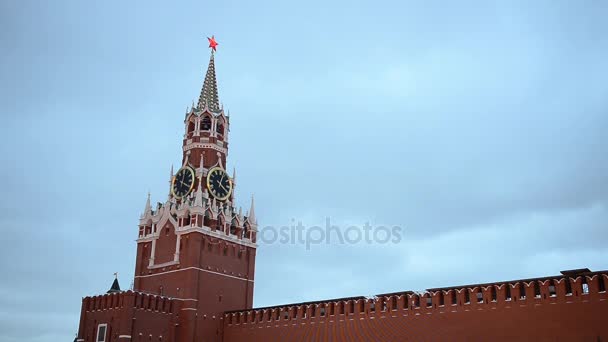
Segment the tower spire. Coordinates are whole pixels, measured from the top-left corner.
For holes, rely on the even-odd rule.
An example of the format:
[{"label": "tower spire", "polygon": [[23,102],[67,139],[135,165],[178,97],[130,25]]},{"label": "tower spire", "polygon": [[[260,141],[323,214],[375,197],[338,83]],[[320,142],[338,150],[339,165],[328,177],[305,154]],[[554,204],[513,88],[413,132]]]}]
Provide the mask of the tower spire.
[{"label": "tower spire", "polygon": [[215,47],[213,47],[206,75],[199,98],[198,105],[198,109],[203,109],[206,105],[212,112],[216,113],[220,111],[219,99],[218,94],[217,84],[215,71],[214,58],[214,53]]}]

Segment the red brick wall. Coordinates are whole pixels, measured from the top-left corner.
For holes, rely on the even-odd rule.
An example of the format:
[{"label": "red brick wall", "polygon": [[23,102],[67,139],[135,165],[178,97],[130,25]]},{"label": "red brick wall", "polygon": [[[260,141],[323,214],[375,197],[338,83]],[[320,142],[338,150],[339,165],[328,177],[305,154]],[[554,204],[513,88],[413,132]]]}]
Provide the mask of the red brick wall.
[{"label": "red brick wall", "polygon": [[[106,341],[145,341],[158,341],[161,336],[163,341],[175,341],[176,331],[175,323],[182,304],[166,297],[145,294],[130,291],[83,298],[79,333],[77,337],[87,342],[95,340],[98,324],[107,324]],[[131,340],[127,339],[126,336],[132,336]]]},{"label": "red brick wall", "polygon": [[[416,307],[416,295],[380,297],[375,300],[348,301],[344,304],[328,302],[316,306],[314,319],[312,315],[312,306],[289,306],[266,310],[254,310],[225,314],[224,319],[224,342],[258,341],[484,341],[608,341],[608,297],[605,292],[599,292],[598,276],[604,277],[604,282],[608,285],[608,276],[605,274],[587,278],[590,293],[582,294],[582,278],[571,279],[572,295],[566,295],[564,280],[556,282],[556,294],[551,296],[548,282],[539,282],[540,295],[536,296],[533,282],[523,284],[526,294],[525,299],[520,299],[517,284],[494,285],[482,288],[481,303],[477,301],[477,287],[444,292],[444,305],[440,306],[440,292],[426,293],[419,297],[420,306]],[[506,286],[512,286],[510,301],[505,300]],[[450,296],[453,291],[456,295],[457,303],[452,305]],[[326,306],[326,316],[320,317],[321,306]],[[492,301],[492,287],[496,288],[496,301]],[[470,304],[465,302],[465,291],[469,291]],[[426,305],[426,295],[431,297],[430,307]],[[278,310],[280,320],[275,319]],[[238,323],[236,316],[242,315]],[[330,315],[332,305],[334,315]],[[283,319],[286,312],[289,318]]]}]

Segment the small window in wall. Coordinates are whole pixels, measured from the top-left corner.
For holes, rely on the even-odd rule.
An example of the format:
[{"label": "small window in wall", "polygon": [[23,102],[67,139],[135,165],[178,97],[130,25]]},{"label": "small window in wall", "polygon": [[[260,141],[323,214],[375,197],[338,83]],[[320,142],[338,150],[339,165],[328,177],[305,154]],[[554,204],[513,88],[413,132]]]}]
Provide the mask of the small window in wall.
[{"label": "small window in wall", "polygon": [[97,333],[97,337],[96,342],[106,342],[107,324],[99,324],[98,326]]},{"label": "small window in wall", "polygon": [[525,300],[526,298],[525,286],[523,282],[519,283],[519,296],[521,300]]},{"label": "small window in wall", "polygon": [[570,280],[570,278],[568,277],[565,278],[565,283],[566,295],[572,295],[572,288]]},{"label": "small window in wall", "polygon": [[587,282],[587,280],[585,276],[582,276],[582,294],[589,294],[589,286]]},{"label": "small window in wall", "polygon": [[482,290],[483,289],[479,288],[476,294],[477,302],[479,303],[483,302],[483,295]]},{"label": "small window in wall", "polygon": [[550,297],[555,297],[556,295],[556,291],[555,282],[552,278],[549,283],[549,287],[548,288]]}]

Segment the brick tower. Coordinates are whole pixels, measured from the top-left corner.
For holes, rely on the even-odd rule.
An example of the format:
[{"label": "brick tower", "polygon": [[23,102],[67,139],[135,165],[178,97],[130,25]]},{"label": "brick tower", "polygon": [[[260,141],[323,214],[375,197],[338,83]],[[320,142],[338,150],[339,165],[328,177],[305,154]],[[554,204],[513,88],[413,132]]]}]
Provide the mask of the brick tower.
[{"label": "brick tower", "polygon": [[[213,48],[198,103],[185,113],[182,164],[175,175],[172,168],[167,201],[151,205],[150,194],[140,218],[133,290],[124,292],[114,291],[104,295],[84,298],[77,341],[126,341],[130,340],[199,341],[222,341],[223,312],[252,308],[256,249],[257,222],[255,218],[253,197],[248,211],[244,214],[241,208],[236,208],[234,200],[235,174],[230,177],[225,170],[228,150],[229,117],[219,104]],[[210,38],[210,47],[215,47],[215,40]]]},{"label": "brick tower", "polygon": [[189,341],[204,338],[209,341],[219,340],[221,325],[220,319],[225,311],[252,307],[257,225],[255,217],[253,198],[248,213],[243,215],[242,210],[235,208],[234,197],[235,176],[229,177],[225,171],[228,146],[229,118],[219,104],[213,50],[197,105],[185,113],[182,166],[174,175],[172,169],[169,196],[166,202],[151,206],[149,197],[140,220],[135,271],[134,291],[171,297],[183,301],[179,315],[180,335],[175,340]]}]

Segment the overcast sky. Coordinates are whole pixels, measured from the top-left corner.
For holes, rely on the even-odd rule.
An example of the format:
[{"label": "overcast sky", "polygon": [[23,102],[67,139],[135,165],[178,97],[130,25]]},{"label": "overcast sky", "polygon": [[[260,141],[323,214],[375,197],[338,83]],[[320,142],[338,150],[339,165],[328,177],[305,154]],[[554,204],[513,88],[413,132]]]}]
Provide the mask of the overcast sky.
[{"label": "overcast sky", "polygon": [[302,221],[305,226],[324,224],[326,218],[339,227],[365,224],[403,227],[401,243],[340,245],[335,243],[311,246],[260,244],[256,268],[255,306],[551,275],[570,268],[608,269],[608,1],[372,1],[180,2],[154,1],[0,1],[0,176],[2,180],[0,203],[0,272],[0,341],[70,341],[77,330],[82,296],[106,292],[118,271],[122,288],[128,288],[133,278],[138,219],[150,190],[154,201],[166,200],[170,166],[180,163],[184,111],[198,96],[209,57],[206,36],[215,35],[219,43],[216,61],[220,99],[231,114],[229,169],[237,168],[237,202],[248,209],[251,193],[256,195],[256,212],[260,226],[280,226]]}]

